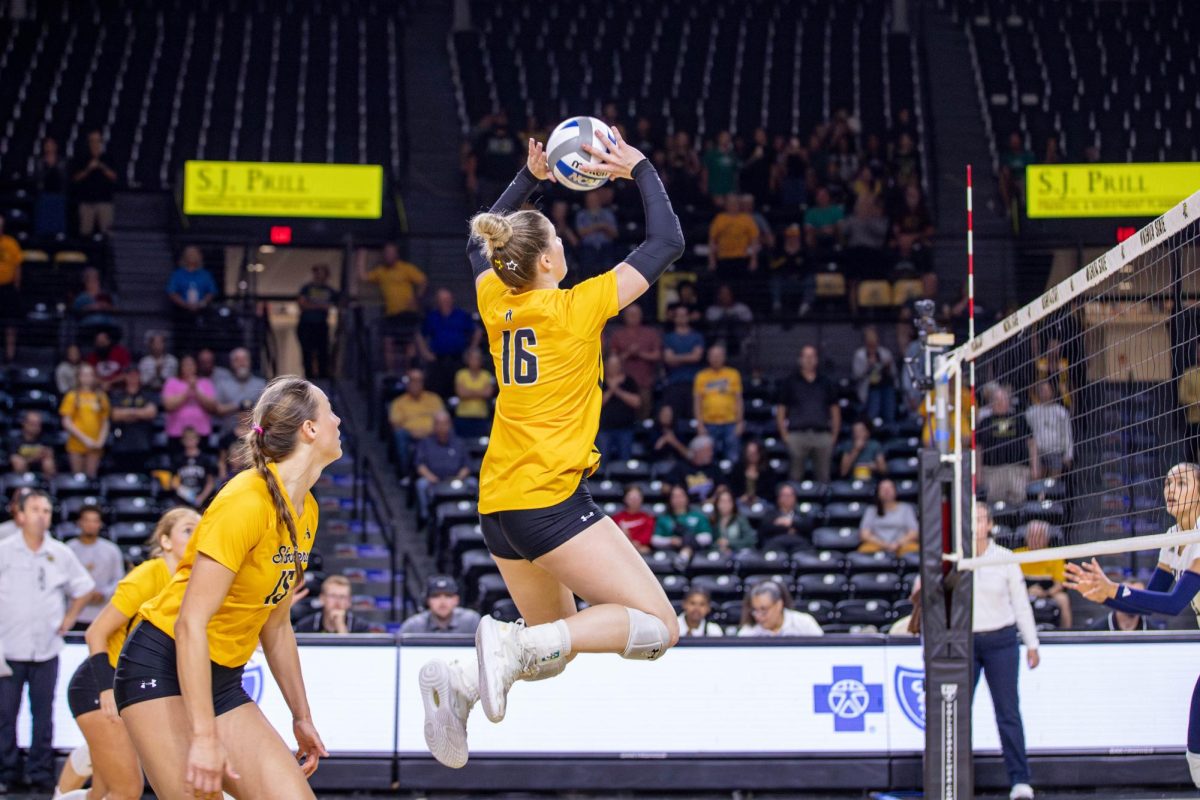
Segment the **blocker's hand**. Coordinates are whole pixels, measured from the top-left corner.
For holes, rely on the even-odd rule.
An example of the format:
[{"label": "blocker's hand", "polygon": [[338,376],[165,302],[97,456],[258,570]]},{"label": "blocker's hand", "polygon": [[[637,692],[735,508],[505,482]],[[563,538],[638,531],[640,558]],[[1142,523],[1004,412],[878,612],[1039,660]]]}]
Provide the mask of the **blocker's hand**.
[{"label": "blocker's hand", "polygon": [[547,154],[543,145],[531,137],[528,141],[528,150],[527,167],[534,176],[540,181],[544,180],[557,181],[549,167]]},{"label": "blocker's hand", "polygon": [[596,131],[595,135],[600,144],[599,146],[586,143],[581,146],[589,154],[601,159],[602,163],[589,165],[587,171],[607,174],[612,178],[632,179],[632,169],[647,157],[639,150],[625,142],[617,128],[611,128],[616,139],[615,143],[607,141],[601,131]]},{"label": "blocker's hand", "polygon": [[1069,589],[1076,590],[1086,598],[1095,602],[1102,602],[1116,596],[1117,585],[1106,576],[1094,557],[1091,562],[1085,562],[1081,564],[1067,563],[1065,568],[1066,574],[1064,585]]}]

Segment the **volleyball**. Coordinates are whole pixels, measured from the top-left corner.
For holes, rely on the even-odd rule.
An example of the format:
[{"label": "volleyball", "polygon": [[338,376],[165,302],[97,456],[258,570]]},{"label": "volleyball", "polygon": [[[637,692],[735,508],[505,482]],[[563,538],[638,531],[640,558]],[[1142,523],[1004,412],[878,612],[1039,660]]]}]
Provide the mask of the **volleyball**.
[{"label": "volleyball", "polygon": [[589,171],[589,166],[600,161],[582,149],[583,143],[599,146],[595,134],[599,130],[609,142],[616,143],[616,138],[609,126],[599,119],[588,116],[579,116],[567,119],[560,123],[550,135],[546,147],[548,161],[559,183],[575,191],[589,191],[604,185],[608,180],[607,174]]}]

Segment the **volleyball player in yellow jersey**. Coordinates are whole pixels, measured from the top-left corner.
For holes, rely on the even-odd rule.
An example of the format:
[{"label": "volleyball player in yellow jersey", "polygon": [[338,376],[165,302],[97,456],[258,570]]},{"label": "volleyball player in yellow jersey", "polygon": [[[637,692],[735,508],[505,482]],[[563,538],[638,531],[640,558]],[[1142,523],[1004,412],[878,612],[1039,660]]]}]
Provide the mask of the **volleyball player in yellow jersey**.
[{"label": "volleyball player in yellow jersey", "polygon": [[[310,491],[326,465],[340,457],[339,421],[320,389],[292,375],[269,382],[252,411],[251,429],[242,440],[244,459],[251,467],[238,474],[219,492],[201,518],[172,581],[139,611],[140,622],[128,637],[116,667],[115,701],[159,800],[220,797],[222,789],[242,800],[297,800],[314,797],[307,780],[326,751],[310,717],[296,643],[289,620],[290,594],[300,583],[317,530],[318,506]],[[242,688],[242,670],[260,641],[270,669],[292,713],[300,763]]]},{"label": "volleyball player in yellow jersey", "polygon": [[[612,177],[636,180],[646,212],[646,240],[613,269],[565,291],[558,288],[566,273],[563,247],[550,220],[537,211],[517,211],[548,172],[543,146],[530,139],[528,162],[492,208],[472,219],[469,252],[476,279],[479,312],[487,332],[500,386],[495,415],[481,473],[479,507],[483,537],[524,620],[512,625],[484,617],[476,635],[477,665],[432,661],[421,670],[420,682],[426,713],[425,736],[432,753],[446,766],[459,767],[467,762],[466,719],[477,698],[493,723],[504,718],[507,692],[516,680],[540,680],[559,674],[575,652],[617,653],[629,659],[654,660],[678,640],[677,618],[659,583],[619,527],[591,499],[586,480],[598,467],[600,456],[594,446],[602,398],[601,332],[608,319],[638,298],[683,253],[683,235],[661,182],[645,156],[619,138],[607,148],[588,147],[604,161],[599,169]],[[589,602],[588,608],[577,613],[574,594]]]}]

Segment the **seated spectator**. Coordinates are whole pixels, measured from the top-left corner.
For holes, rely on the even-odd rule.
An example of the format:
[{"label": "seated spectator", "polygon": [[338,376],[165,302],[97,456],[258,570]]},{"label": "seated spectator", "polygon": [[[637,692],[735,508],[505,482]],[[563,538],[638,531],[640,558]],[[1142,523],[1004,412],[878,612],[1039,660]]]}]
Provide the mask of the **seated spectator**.
[{"label": "seated spectator", "polygon": [[145,337],[147,352],[140,360],[138,366],[142,384],[149,390],[157,392],[161,391],[166,382],[178,374],[178,359],[166,350],[166,334],[161,331],[148,331]]},{"label": "seated spectator", "polygon": [[690,500],[685,488],[677,485],[670,489],[667,512],[659,516],[656,520],[651,543],[655,549],[677,549],[686,560],[696,549],[709,550],[715,542],[709,521],[704,515],[690,506]]},{"label": "seated spectator", "polygon": [[1005,213],[1009,215],[1015,230],[1019,227],[1021,210],[1025,195],[1025,179],[1026,167],[1035,161],[1035,155],[1025,146],[1025,139],[1020,131],[1013,131],[1009,136],[1007,150],[1001,155],[999,177],[1000,191]]},{"label": "seated spectator", "polygon": [[803,512],[799,506],[795,488],[789,483],[780,483],[777,488],[775,510],[767,514],[760,526],[760,535],[766,549],[782,549],[790,552],[799,549],[811,549],[811,540],[809,539]]},{"label": "seated spectator", "polygon": [[216,412],[217,406],[214,386],[210,379],[197,376],[197,358],[186,354],[179,362],[179,376],[168,379],[162,391],[162,402],[165,412],[165,433],[176,445],[185,428],[191,427],[203,437],[209,436],[213,429],[211,414]]},{"label": "seated spectator", "polygon": [[452,577],[441,575],[430,576],[427,584],[426,599],[427,610],[417,613],[405,621],[400,629],[400,634],[474,634],[481,617],[473,610],[459,607],[460,599],[458,585]]},{"label": "seated spectator", "polygon": [[877,484],[874,504],[868,507],[860,524],[861,542],[859,552],[872,553],[883,551],[898,557],[917,551],[919,547],[919,524],[912,505],[898,501],[895,483],[889,479],[883,479]]},{"label": "seated spectator", "polygon": [[203,347],[195,354],[197,367],[197,373],[200,377],[207,378],[215,382],[218,376],[222,374],[228,374],[229,372],[225,367],[216,367],[216,359],[214,351],[208,347]]},{"label": "seated spectator", "polygon": [[85,359],[85,363],[94,367],[99,386],[107,392],[114,382],[118,381],[126,368],[132,364],[132,357],[128,349],[114,340],[111,331],[104,329],[96,332],[94,336],[94,346]]},{"label": "seated spectator", "polygon": [[181,451],[173,458],[171,486],[176,498],[181,502],[195,509],[202,509],[215,491],[218,468],[214,459],[202,451],[200,444],[200,437],[193,427],[184,429],[181,438]]},{"label": "seated spectator", "polygon": [[310,380],[320,380],[333,378],[329,337],[330,330],[329,317],[330,310],[339,306],[342,296],[340,291],[329,285],[330,269],[327,264],[317,264],[312,267],[312,279],[299,289],[297,298],[300,312],[297,328],[297,338],[301,348],[303,371]]},{"label": "seated spectator", "polygon": [[54,236],[66,233],[67,194],[69,182],[66,164],[60,153],[58,141],[51,137],[45,137],[41,143],[41,152],[34,166],[33,181],[36,190],[34,230],[38,236]]},{"label": "seated spectator", "polygon": [[839,463],[839,477],[860,480],[868,480],[880,477],[886,472],[886,463],[883,453],[883,446],[871,437],[870,429],[865,421],[859,420],[853,423],[851,440],[843,446]]},{"label": "seated spectator", "polygon": [[71,472],[85,474],[92,479],[96,478],[110,430],[110,404],[107,394],[99,387],[95,369],[88,363],[79,368],[78,387],[67,394],[60,403],[59,410],[63,429],[69,434],[66,446]]},{"label": "seated spectator", "polygon": [[709,621],[708,617],[712,610],[711,594],[705,589],[699,588],[692,588],[685,596],[682,603],[683,610],[678,619],[680,637],[724,637],[724,632],[717,623]]},{"label": "seated spectator", "polygon": [[673,408],[669,405],[663,405],[659,410],[655,420],[655,425],[650,435],[653,441],[651,458],[657,460],[662,459],[666,460],[689,457],[689,450],[679,437]]},{"label": "seated spectator", "polygon": [[101,536],[103,525],[102,509],[94,505],[85,505],[79,510],[76,520],[80,535],[65,543],[91,576],[96,584],[87,597],[86,604],[77,619],[73,631],[85,631],[112,597],[118,583],[126,573],[123,553],[114,542]]},{"label": "seated spectator", "polygon": [[255,403],[267,384],[265,379],[253,374],[250,351],[245,348],[236,348],[229,353],[230,369],[216,372],[213,380],[217,409],[215,415],[219,424],[219,433],[230,433],[236,426],[239,418],[252,411]]},{"label": "seated spectator", "polygon": [[21,528],[17,520],[17,516],[21,506],[22,500],[34,490],[28,487],[21,486],[12,490],[9,503],[7,508],[10,518],[6,521],[0,524],[0,541],[21,532]]},{"label": "seated spectator", "polygon": [[[1131,613],[1114,610],[1094,622],[1090,629],[1094,631],[1103,631],[1126,632],[1156,630],[1162,629],[1162,625],[1151,618],[1138,613]],[[1145,590],[1145,585],[1141,580],[1133,579],[1126,579],[1120,576],[1116,576],[1111,579],[1134,590]],[[4,535],[0,534],[0,540]]]},{"label": "seated spectator", "polygon": [[814,617],[806,613],[794,610],[791,595],[786,586],[769,580],[757,584],[746,592],[738,637],[821,636],[825,633]]},{"label": "seated spectator", "polygon": [[143,470],[153,449],[154,422],[158,414],[157,398],[141,386],[140,370],[131,366],[126,369],[123,376],[125,383],[117,385],[110,395],[111,442],[109,450],[118,470],[132,472]]},{"label": "seated spectator", "polygon": [[635,484],[629,484],[624,490],[624,508],[611,518],[618,525],[638,551],[643,554],[652,552],[651,542],[655,527],[655,517],[644,510],[644,495],[640,487]]},{"label": "seated spectator", "polygon": [[631,458],[634,435],[642,399],[637,384],[625,371],[620,357],[612,353],[605,361],[602,401],[596,445],[599,451],[607,461],[627,461]]},{"label": "seated spectator", "polygon": [[471,347],[465,354],[465,367],[458,370],[455,376],[455,395],[458,400],[455,410],[455,429],[457,434],[463,438],[474,439],[488,435],[490,430],[491,400],[496,394],[496,382],[493,374],[484,369],[484,359],[482,351],[477,347]]},{"label": "seated spectator", "polygon": [[82,271],[81,277],[83,288],[76,296],[72,304],[72,312],[80,328],[81,335],[86,336],[99,329],[105,329],[112,333],[117,325],[110,312],[116,309],[116,297],[102,287],[99,269],[88,267]]},{"label": "seated spectator", "polygon": [[58,364],[55,371],[55,384],[59,394],[64,395],[76,387],[77,383],[77,371],[82,362],[82,357],[80,349],[77,344],[70,344],[66,348],[63,361]]},{"label": "seated spectator", "polygon": [[756,501],[770,501],[774,499],[778,477],[768,464],[761,443],[752,439],[743,446],[742,457],[736,465],[730,479],[729,484],[739,503],[750,504]]},{"label": "seated spectator", "polygon": [[[1024,575],[1030,598],[1049,598],[1060,610],[1060,629],[1071,629],[1073,625],[1073,615],[1069,596],[1064,584],[1066,576],[1065,568],[1066,564],[1065,559],[1059,558],[1038,562],[1030,562],[1019,564]],[[1044,520],[1030,520],[1025,527],[1025,546],[1013,548],[1013,553],[1037,551],[1050,546],[1050,526]]]},{"label": "seated spectator", "polygon": [[702,179],[703,168],[696,148],[692,146],[691,137],[686,130],[677,130],[668,143],[663,166],[664,183],[675,203],[682,207],[689,203],[700,203],[704,193]]},{"label": "seated spectator", "polygon": [[713,460],[714,448],[712,439],[704,435],[698,435],[692,439],[688,446],[688,460],[678,462],[667,478],[672,486],[682,487],[692,501],[699,503],[709,501],[722,481],[723,476],[719,467]]},{"label": "seated spectator", "polygon": [[39,471],[48,479],[56,476],[56,466],[53,446],[49,438],[43,432],[44,424],[40,412],[28,409],[22,416],[20,429],[13,438],[9,448],[9,463],[13,472],[20,473]]},{"label": "seated spectator", "polygon": [[419,517],[422,522],[428,520],[435,488],[442,481],[468,478],[471,473],[466,445],[454,435],[451,418],[444,410],[433,415],[433,434],[420,440],[416,447],[414,461],[417,477],[417,492]]},{"label": "seated spectator", "polygon": [[663,338],[663,359],[666,370],[663,402],[671,406],[676,416],[680,418],[689,418],[693,413],[693,395],[694,382],[705,356],[704,337],[693,329],[688,308],[682,304],[676,304],[668,311],[672,328]]},{"label": "seated spectator", "polygon": [[1037,403],[1026,410],[1025,416],[1040,459],[1041,475],[1045,477],[1059,477],[1070,468],[1073,461],[1073,441],[1070,414],[1055,395],[1054,389],[1049,381],[1040,381],[1037,386]]},{"label": "seated spectator", "polygon": [[745,516],[740,512],[733,494],[728,488],[721,486],[714,495],[711,525],[713,532],[717,538],[717,547],[723,552],[734,552],[754,548],[757,543],[757,533]]},{"label": "seated spectator", "polygon": [[592,191],[584,194],[584,207],[576,212],[574,223],[575,232],[580,242],[578,249],[579,264],[583,279],[600,274],[614,266],[618,261],[615,244],[619,234],[616,215],[612,208],[604,204],[604,195],[600,192]]},{"label": "seated spectator", "polygon": [[355,616],[351,608],[352,602],[352,590],[350,581],[343,575],[329,575],[322,580],[319,598],[319,609],[296,620],[292,628],[298,633],[318,633],[337,634],[366,633],[370,631],[369,624]]},{"label": "seated spectator", "polygon": [[726,348],[720,343],[708,347],[707,362],[708,366],[697,373],[694,383],[694,415],[699,424],[697,430],[700,436],[712,437],[719,458],[734,460],[738,457],[740,437],[744,431],[744,407],[742,383],[740,371],[726,364]]},{"label": "seated spectator", "polygon": [[806,277],[806,264],[803,249],[802,228],[794,222],[785,229],[782,243],[769,262],[768,286],[772,314],[778,316],[795,309],[798,316],[806,316],[815,300],[815,283],[810,276]]},{"label": "seated spectator", "polygon": [[717,213],[709,227],[708,258],[709,271],[715,272],[716,279],[722,282],[747,281],[751,271],[757,269],[760,244],[759,229],[752,216],[744,212],[740,197],[729,194],[723,210]]},{"label": "seated spectator", "polygon": [[456,374],[468,349],[478,346],[482,338],[482,330],[467,312],[455,305],[454,297],[450,290],[443,288],[436,291],[434,306],[426,315],[416,340],[419,352],[427,365],[427,382],[430,389],[443,397],[448,397],[453,393]]},{"label": "seated spectator", "polygon": [[443,402],[439,396],[425,389],[424,372],[418,368],[411,368],[407,374],[407,384],[405,392],[395,398],[389,407],[389,421],[392,428],[401,478],[406,481],[410,478],[412,455],[418,443],[432,433],[436,414],[445,410]]},{"label": "seated spectator", "polygon": [[750,333],[753,315],[749,307],[735,298],[732,288],[726,284],[722,284],[717,290],[714,302],[705,312],[706,327],[710,338],[725,342],[729,352],[735,356],[741,352],[741,343]]},{"label": "seated spectator", "polygon": [[925,205],[920,188],[915,182],[905,188],[903,205],[893,214],[892,227],[892,244],[897,260],[896,270],[921,272],[926,272],[932,269],[932,245],[934,230],[931,214]]},{"label": "seated spectator", "polygon": [[184,353],[193,353],[202,346],[204,339],[204,324],[207,313],[218,292],[217,285],[211,273],[204,268],[202,252],[195,246],[188,246],[183,251],[179,266],[171,275],[166,290],[173,316],[174,332],[173,340],[177,351]]},{"label": "seated spectator", "polygon": [[558,237],[562,240],[564,255],[564,260],[568,267],[567,274],[559,288],[568,288],[578,282],[578,251],[580,240],[567,217],[571,206],[566,200],[558,199],[551,204],[551,212],[549,216]]},{"label": "seated spectator", "polygon": [[876,194],[857,194],[852,214],[843,222],[846,247],[841,257],[846,276],[853,281],[885,279],[887,275],[887,259],[884,251],[890,228],[889,221],[884,212],[881,200]]},{"label": "seated spectator", "polygon": [[816,202],[805,211],[804,220],[806,246],[809,252],[819,259],[829,260],[842,246],[844,222],[844,209],[842,205],[834,203],[828,188],[822,187],[817,190],[815,197]]},{"label": "seated spectator", "polygon": [[359,280],[364,283],[369,282],[377,284],[384,302],[384,315],[382,327],[382,337],[385,367],[389,373],[395,373],[400,369],[402,355],[407,358],[412,347],[419,321],[420,303],[428,283],[425,273],[415,265],[400,258],[398,246],[390,241],[383,248],[380,262],[370,270],[366,268],[366,251],[360,251],[357,266]]},{"label": "seated spectator", "polygon": [[[703,322],[703,318],[696,286],[692,281],[682,281],[676,285],[676,304],[683,306],[687,312],[689,323],[694,326],[700,326]],[[668,323],[673,322],[669,316]]]},{"label": "seated spectator", "polygon": [[5,328],[5,359],[10,364],[15,360],[18,326],[24,322],[24,310],[20,294],[21,284],[21,271],[24,254],[17,240],[12,236],[5,233],[5,218],[0,214],[0,322]]},{"label": "seated spectator", "polygon": [[663,357],[663,343],[662,336],[656,327],[645,325],[643,308],[637,303],[632,303],[621,313],[621,325],[610,335],[608,343],[609,352],[620,357],[627,373],[637,385],[638,391],[642,398],[642,412],[648,412],[659,366]]},{"label": "seated spectator", "polygon": [[881,419],[886,425],[895,422],[897,401],[896,394],[896,382],[899,372],[893,355],[890,350],[880,344],[878,331],[873,325],[864,327],[862,334],[863,345],[855,351],[852,364],[852,375],[857,384],[857,393],[869,420]]},{"label": "seated spectator", "polygon": [[986,493],[987,503],[992,504],[1002,501],[1010,505],[1017,505],[1025,501],[1027,484],[1040,478],[1040,460],[1036,442],[1031,433],[1025,416],[1012,407],[1011,395],[1006,387],[994,386],[986,407],[981,410],[976,427],[976,445],[980,466],[980,488]]}]

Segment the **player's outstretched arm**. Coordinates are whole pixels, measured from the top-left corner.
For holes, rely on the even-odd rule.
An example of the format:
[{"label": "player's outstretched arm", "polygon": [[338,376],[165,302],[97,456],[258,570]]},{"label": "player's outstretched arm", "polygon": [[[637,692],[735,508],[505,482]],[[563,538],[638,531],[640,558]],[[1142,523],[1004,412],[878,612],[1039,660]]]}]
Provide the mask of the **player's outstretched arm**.
[{"label": "player's outstretched arm", "polygon": [[[548,162],[544,146],[532,138],[528,140],[528,161],[501,195],[489,209],[491,213],[510,213],[519,209],[528,199],[541,180],[549,180],[556,182],[548,166]],[[467,252],[476,282],[491,270],[491,266],[480,242],[469,238]]]},{"label": "player's outstretched arm", "polygon": [[1200,591],[1200,574],[1193,569],[1200,564],[1194,564],[1181,574],[1169,591],[1138,590],[1109,580],[1097,562],[1094,560],[1080,564],[1068,563],[1066,567],[1067,579],[1065,584],[1068,588],[1077,590],[1087,598],[1119,611],[1146,614],[1158,613],[1174,615],[1182,612]]}]

